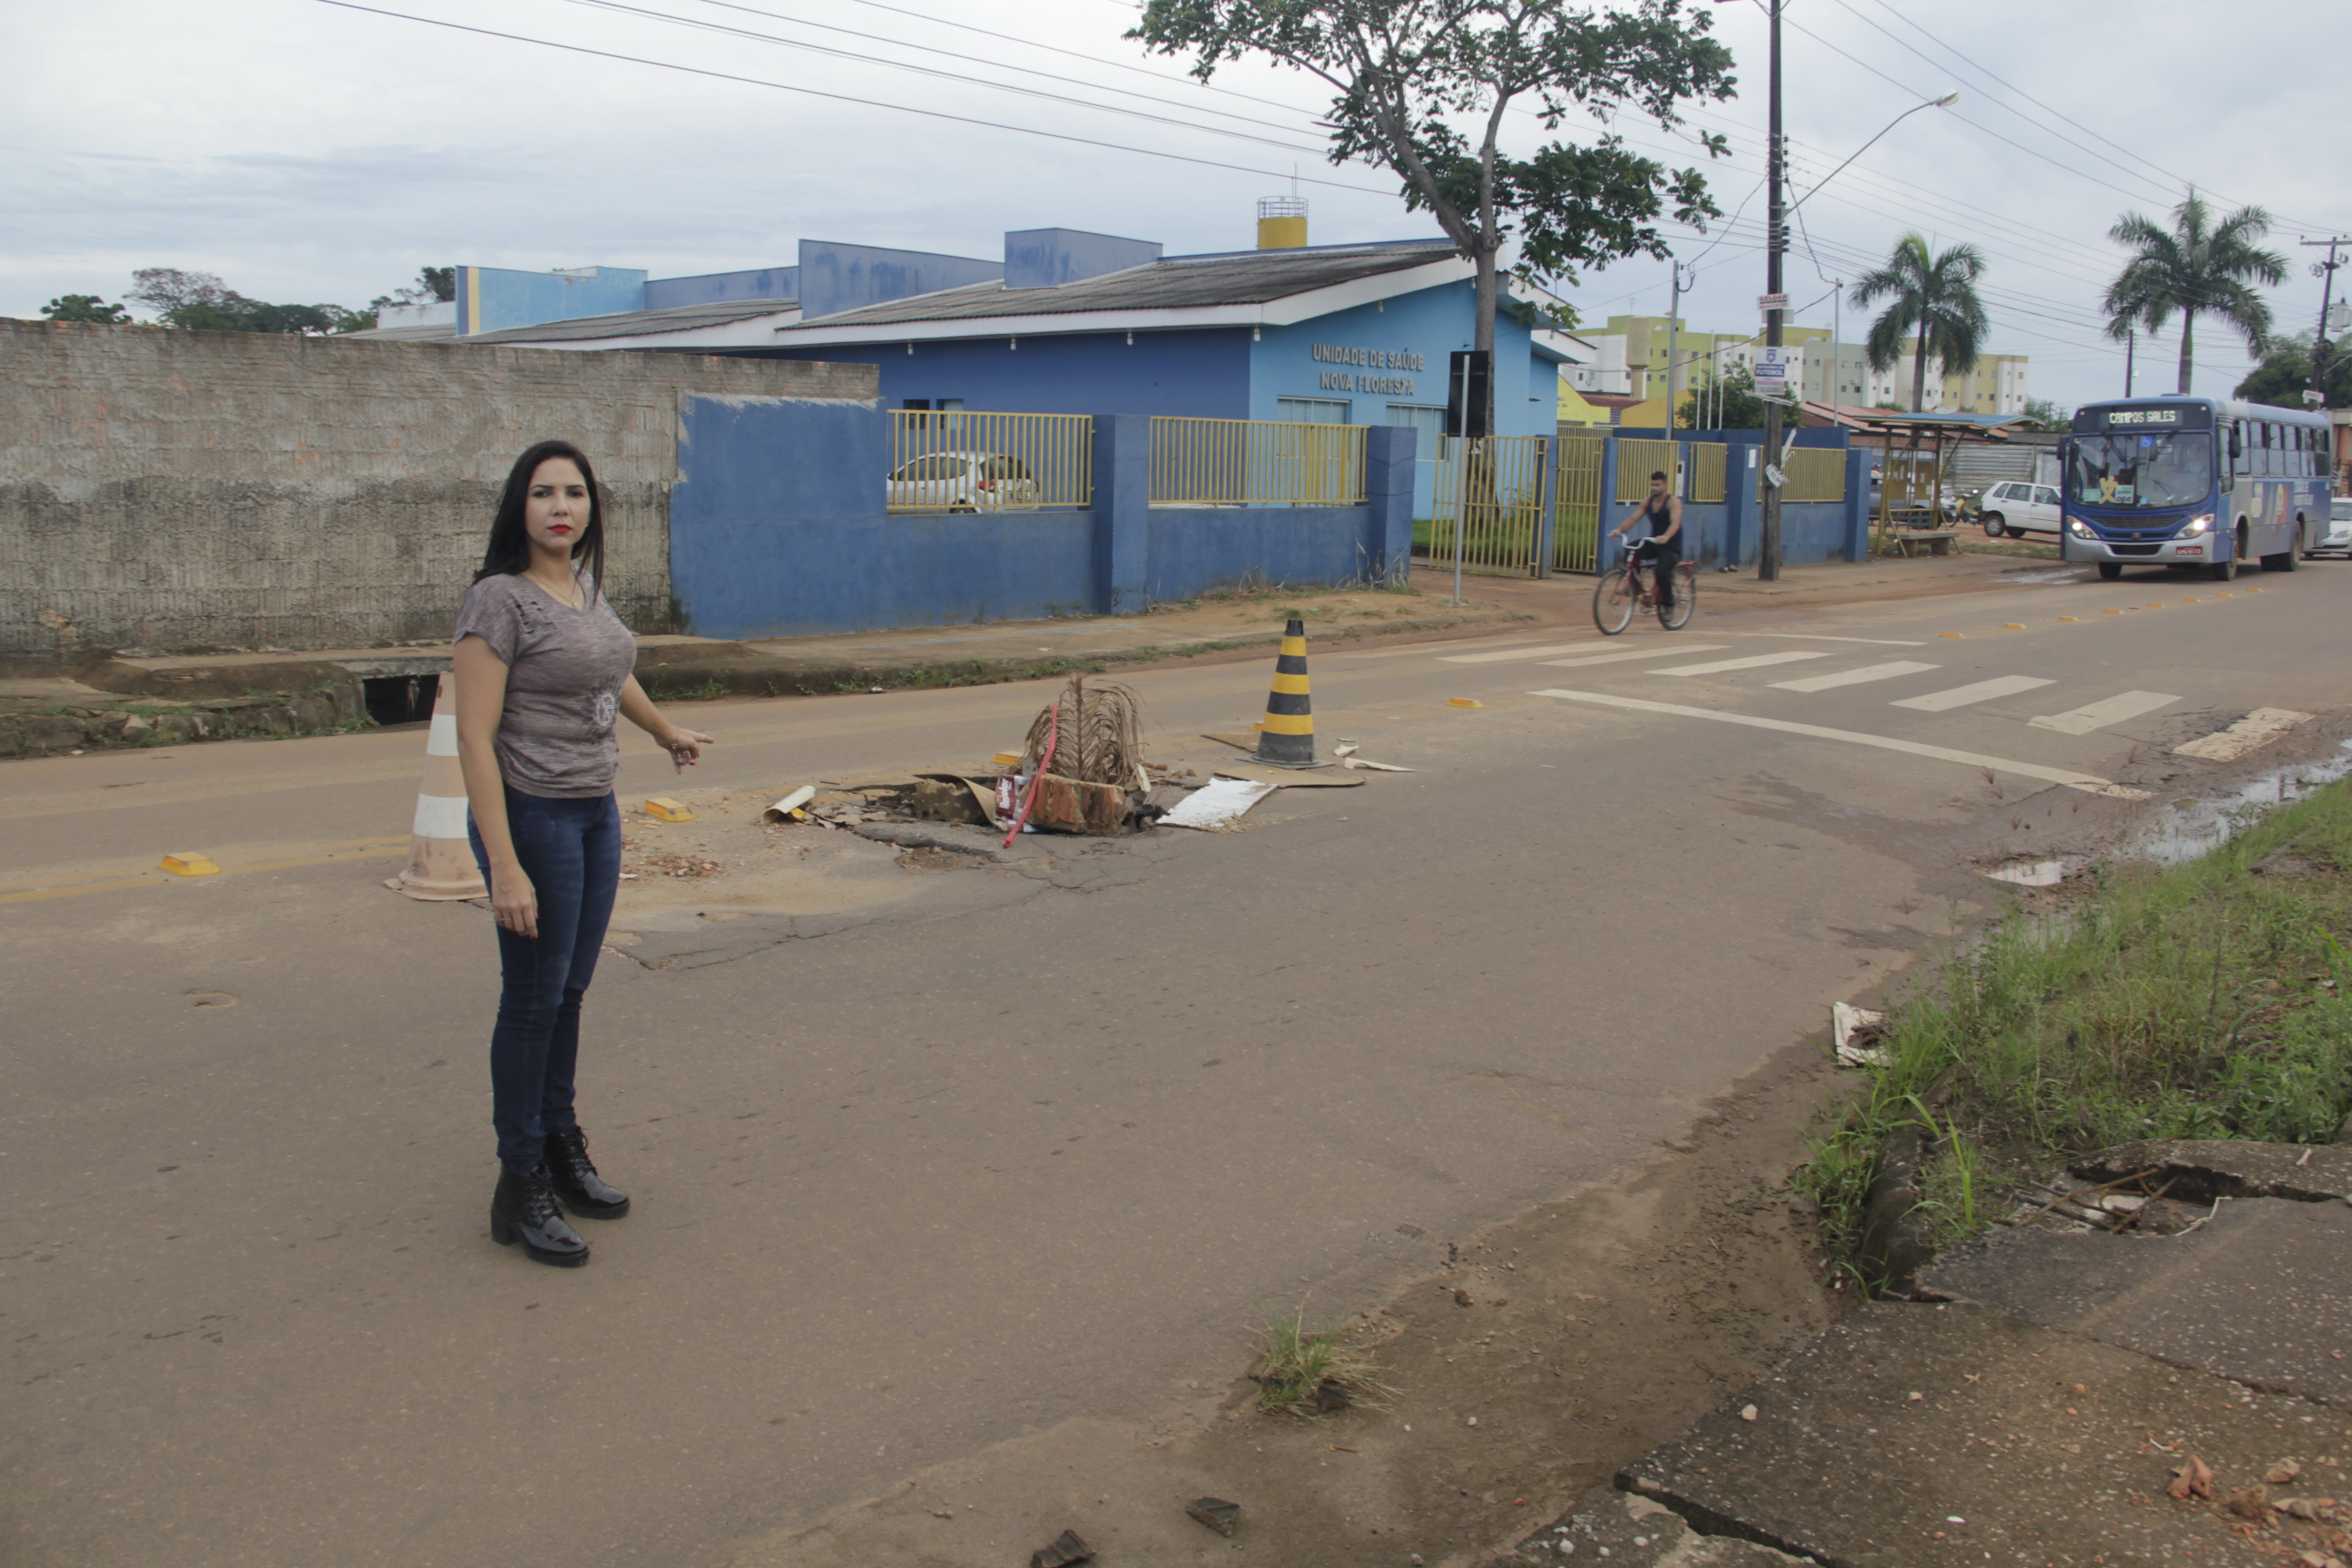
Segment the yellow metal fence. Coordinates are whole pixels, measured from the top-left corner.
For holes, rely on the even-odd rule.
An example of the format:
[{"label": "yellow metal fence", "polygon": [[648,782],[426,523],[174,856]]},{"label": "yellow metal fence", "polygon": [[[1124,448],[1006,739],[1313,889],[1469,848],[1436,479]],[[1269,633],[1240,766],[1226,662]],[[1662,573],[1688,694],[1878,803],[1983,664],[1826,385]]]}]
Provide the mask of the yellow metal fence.
[{"label": "yellow metal fence", "polygon": [[1356,506],[1363,503],[1367,426],[1359,426],[1155,416],[1150,419],[1150,503],[1180,506],[1255,505]]},{"label": "yellow metal fence", "polygon": [[956,411],[892,410],[892,458],[886,483],[886,508],[890,512],[950,511],[964,512],[1048,507],[1085,507],[1092,504],[1093,419],[1085,415],[984,413]]},{"label": "yellow metal fence", "polygon": [[1670,494],[1682,494],[1679,444],[1670,439],[1619,439],[1616,500],[1624,504],[1647,498],[1650,473],[1663,472],[1669,476]]},{"label": "yellow metal fence", "polygon": [[1558,469],[1556,483],[1553,563],[1554,571],[1591,574],[1598,570],[1598,543],[1601,517],[1601,477],[1604,441],[1601,436],[1578,433],[1564,426],[1557,437]]},{"label": "yellow metal fence", "polygon": [[1845,449],[1797,447],[1790,450],[1784,470],[1786,481],[1781,493],[1783,502],[1836,502],[1844,500],[1847,455]]},{"label": "yellow metal fence", "polygon": [[1726,474],[1727,446],[1720,443],[1691,443],[1687,449],[1687,489],[1684,497],[1688,501],[1704,504],[1719,503],[1726,500]]},{"label": "yellow metal fence", "polygon": [[1549,438],[1538,436],[1446,439],[1435,478],[1434,504],[1429,540],[1429,565],[1442,571],[1453,565],[1458,544],[1465,571],[1524,575],[1535,568],[1541,520],[1544,467],[1549,456]]}]

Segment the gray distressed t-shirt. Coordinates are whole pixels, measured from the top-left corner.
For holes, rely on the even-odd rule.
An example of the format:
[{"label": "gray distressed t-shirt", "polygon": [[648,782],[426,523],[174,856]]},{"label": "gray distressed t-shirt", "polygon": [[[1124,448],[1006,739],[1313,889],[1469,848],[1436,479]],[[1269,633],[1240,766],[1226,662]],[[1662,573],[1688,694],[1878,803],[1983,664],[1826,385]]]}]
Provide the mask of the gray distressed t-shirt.
[{"label": "gray distressed t-shirt", "polygon": [[612,791],[619,764],[615,724],[621,689],[633,670],[636,651],[634,637],[604,600],[593,580],[583,574],[583,605],[574,610],[520,574],[488,576],[471,586],[460,605],[453,641],[477,635],[509,668],[507,689],[495,750],[507,785],[525,795],[556,798],[591,798]]}]

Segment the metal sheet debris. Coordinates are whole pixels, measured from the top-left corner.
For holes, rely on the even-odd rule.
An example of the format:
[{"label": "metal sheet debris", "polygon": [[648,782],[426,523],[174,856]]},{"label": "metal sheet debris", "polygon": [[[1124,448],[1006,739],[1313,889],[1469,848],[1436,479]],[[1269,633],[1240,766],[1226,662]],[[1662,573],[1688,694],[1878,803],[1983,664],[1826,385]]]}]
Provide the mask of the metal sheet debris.
[{"label": "metal sheet debris", "polygon": [[1357,787],[1368,782],[1364,779],[1306,773],[1286,770],[1279,773],[1256,769],[1246,763],[1234,763],[1213,769],[1214,776],[1275,784],[1281,787]]},{"label": "metal sheet debris", "polygon": [[1842,1002],[1832,1004],[1832,1041],[1839,1064],[1851,1067],[1874,1067],[1889,1065],[1893,1059],[1890,1051],[1874,1043],[1885,1037],[1885,1017],[1882,1012],[1860,1008]]},{"label": "metal sheet debris", "polygon": [[1160,819],[1162,826],[1182,826],[1212,831],[1232,831],[1242,816],[1282,785],[1269,781],[1216,778]]},{"label": "metal sheet debris", "polygon": [[1356,742],[1342,740],[1335,743],[1332,753],[1342,769],[1402,773],[1416,771],[1409,767],[1375,762],[1358,756],[1359,747]]},{"label": "metal sheet debris", "polygon": [[772,824],[786,821],[813,799],[816,792],[814,785],[803,785],[762,810],[761,821]]}]

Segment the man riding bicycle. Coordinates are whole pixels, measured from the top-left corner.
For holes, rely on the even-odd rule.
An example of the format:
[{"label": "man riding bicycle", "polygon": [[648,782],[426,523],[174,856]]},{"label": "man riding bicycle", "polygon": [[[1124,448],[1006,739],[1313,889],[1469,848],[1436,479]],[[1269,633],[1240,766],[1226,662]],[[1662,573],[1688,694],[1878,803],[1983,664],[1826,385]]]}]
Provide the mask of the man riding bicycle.
[{"label": "man riding bicycle", "polygon": [[1633,547],[1636,561],[1653,568],[1657,603],[1662,614],[1675,607],[1675,572],[1681,560],[1682,500],[1670,494],[1668,475],[1654,471],[1650,475],[1650,496],[1612,531],[1612,537],[1622,538],[1638,522],[1647,518],[1651,534]]}]

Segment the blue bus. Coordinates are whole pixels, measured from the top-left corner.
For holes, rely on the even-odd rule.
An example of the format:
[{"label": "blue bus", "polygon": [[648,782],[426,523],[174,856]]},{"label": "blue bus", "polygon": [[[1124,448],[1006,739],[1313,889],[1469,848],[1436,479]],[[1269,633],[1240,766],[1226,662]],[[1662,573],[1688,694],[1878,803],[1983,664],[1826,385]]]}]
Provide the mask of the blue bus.
[{"label": "blue bus", "polygon": [[2206,571],[2215,580],[2230,581],[2242,563],[2257,561],[2268,571],[2292,571],[2328,533],[2331,439],[2326,414],[2190,395],[2169,395],[2090,404],[2077,410],[2060,450],[2063,497],[2062,558],[2096,563],[2101,578],[2113,581],[2133,564]]}]

